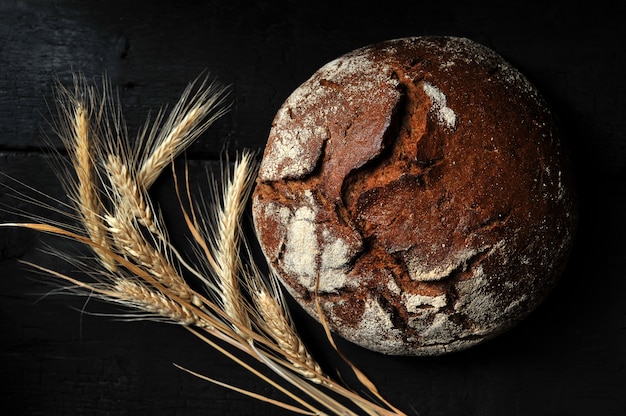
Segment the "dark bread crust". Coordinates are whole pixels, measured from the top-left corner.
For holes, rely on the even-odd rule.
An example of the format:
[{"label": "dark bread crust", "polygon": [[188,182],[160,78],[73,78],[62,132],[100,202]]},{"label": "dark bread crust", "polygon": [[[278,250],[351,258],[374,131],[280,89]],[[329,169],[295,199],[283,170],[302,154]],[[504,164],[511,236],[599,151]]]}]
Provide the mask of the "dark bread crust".
[{"label": "dark bread crust", "polygon": [[463,349],[499,334],[527,315],[544,299],[563,269],[577,223],[573,187],[553,115],[532,85],[522,75],[491,50],[466,39],[447,37],[423,37],[394,40],[356,50],[322,67],[287,99],[274,120],[253,197],[253,213],[259,240],[268,261],[297,301],[315,317],[314,299],[317,295],[331,328],[344,337],[367,348],[389,354],[432,355]]}]

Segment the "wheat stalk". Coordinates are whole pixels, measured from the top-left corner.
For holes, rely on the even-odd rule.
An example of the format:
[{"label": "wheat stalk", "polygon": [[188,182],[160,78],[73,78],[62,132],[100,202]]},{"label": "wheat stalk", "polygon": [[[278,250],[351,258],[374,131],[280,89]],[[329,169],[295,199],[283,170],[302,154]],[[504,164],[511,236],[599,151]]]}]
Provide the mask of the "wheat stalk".
[{"label": "wheat stalk", "polygon": [[[134,146],[129,143],[124,122],[108,91],[101,93],[86,86],[82,77],[77,79],[74,92],[60,88],[61,104],[57,131],[66,145],[74,173],[65,177],[84,233],[76,233],[72,225],[38,223],[4,224],[0,226],[19,226],[53,234],[81,242],[92,249],[102,268],[86,276],[98,276],[95,282],[84,281],[35,265],[31,266],[55,276],[73,288],[143,313],[148,317],[183,325],[200,339],[291,399],[295,405],[269,398],[205,377],[201,377],[257,399],[261,399],[295,413],[319,415],[329,412],[340,415],[358,415],[348,404],[368,415],[400,415],[404,414],[385,401],[368,379],[346,359],[363,385],[377,401],[373,401],[338,383],[325,374],[299,337],[274,276],[263,276],[252,257],[242,229],[242,219],[254,180],[256,166],[253,153],[243,151],[234,162],[232,172],[226,166],[220,189],[214,181],[214,208],[199,219],[186,177],[188,208],[184,208],[176,177],[175,184],[185,221],[205,269],[191,265],[171,245],[161,218],[157,218],[147,191],[166,166],[223,112],[224,90],[204,81],[196,93],[192,93],[193,83],[187,88],[163,126],[160,114],[150,128],[148,122],[138,136],[140,143]],[[195,291],[183,277],[176,262],[205,284],[206,296]],[[328,338],[336,349],[329,332]]]}]

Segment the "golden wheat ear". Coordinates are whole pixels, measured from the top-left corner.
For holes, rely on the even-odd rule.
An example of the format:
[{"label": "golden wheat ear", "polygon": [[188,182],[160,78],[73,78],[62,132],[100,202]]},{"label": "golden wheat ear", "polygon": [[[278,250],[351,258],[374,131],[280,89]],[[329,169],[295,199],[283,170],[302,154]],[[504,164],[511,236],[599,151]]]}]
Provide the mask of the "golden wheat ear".
[{"label": "golden wheat ear", "polygon": [[[164,123],[159,129],[153,128],[141,140],[145,150],[139,158],[136,177],[138,184],[146,189],[150,187],[165,168],[218,119],[228,111],[229,107],[226,103],[228,95],[228,89],[206,78],[197,79],[188,86]],[[160,118],[158,116],[155,126],[159,124]]]},{"label": "golden wheat ear", "polygon": [[107,101],[95,87],[91,86],[83,75],[77,74],[74,78],[73,89],[69,89],[57,82],[54,96],[57,107],[57,116],[53,125],[55,132],[63,144],[69,158],[72,172],[64,172],[61,180],[69,196],[73,207],[87,236],[105,249],[94,249],[95,253],[104,267],[114,272],[116,265],[106,255],[106,249],[111,246],[103,220],[104,206],[102,200],[97,157],[102,141],[101,134],[102,118]]},{"label": "golden wheat ear", "polygon": [[[209,82],[207,78],[197,80],[189,86],[166,118],[162,111],[139,131],[136,144],[130,140],[118,101],[105,80],[101,91],[89,85],[83,76],[76,76],[73,89],[57,86],[57,120],[55,130],[66,147],[71,170],[61,177],[76,214],[66,218],[78,220],[79,225],[54,223],[40,217],[37,222],[0,225],[4,227],[23,227],[67,238],[86,245],[93,251],[93,260],[82,277],[71,277],[39,265],[30,264],[89,296],[126,307],[137,317],[178,324],[260,380],[266,382],[287,398],[285,402],[235,387],[188,370],[191,374],[295,413],[311,415],[399,415],[404,414],[386,402],[365,376],[345,358],[374,401],[333,380],[323,371],[298,334],[275,276],[262,273],[254,260],[242,224],[257,168],[254,153],[242,151],[232,163],[223,163],[221,179],[211,181],[210,204],[197,204],[189,186],[187,169],[183,195],[175,175],[174,184],[190,239],[196,243],[197,263],[174,247],[157,204],[151,200],[148,190],[162,171],[225,111],[226,89]],[[202,290],[194,288],[188,279],[198,279]]]}]

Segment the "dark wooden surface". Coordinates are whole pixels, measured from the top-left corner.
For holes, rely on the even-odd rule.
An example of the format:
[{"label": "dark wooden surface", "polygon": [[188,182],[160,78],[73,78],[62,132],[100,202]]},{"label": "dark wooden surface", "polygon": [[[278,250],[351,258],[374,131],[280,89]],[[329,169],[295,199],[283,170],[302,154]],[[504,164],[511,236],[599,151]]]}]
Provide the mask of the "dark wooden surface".
[{"label": "dark wooden surface", "polygon": [[[519,68],[538,86],[560,116],[577,173],[581,204],[581,220],[575,250],[564,277],[548,301],[519,326],[494,341],[462,353],[436,358],[384,357],[341,342],[347,353],[378,385],[382,393],[407,412],[424,416],[473,415],[617,416],[626,414],[626,241],[626,65],[624,13],[621,3],[527,2],[457,2],[368,3],[260,1],[134,1],[2,0],[0,4],[0,171],[59,199],[64,196],[50,169],[48,153],[42,150],[41,132],[50,133],[45,120],[54,78],[69,84],[72,71],[81,71],[90,79],[106,72],[119,91],[131,132],[141,126],[147,112],[175,102],[185,85],[206,70],[222,83],[231,85],[233,109],[196,143],[188,154],[194,175],[215,167],[222,147],[262,149],[275,112],[287,95],[324,63],[352,49],[378,41],[405,36],[439,34],[465,36],[490,46]],[[113,308],[80,298],[50,293],[55,286],[17,263],[18,258],[51,267],[68,267],[40,251],[47,243],[73,250],[77,247],[30,232],[0,229],[0,404],[4,415],[197,415],[284,414],[277,409],[237,395],[179,371],[172,362],[273,397],[278,395],[178,327],[148,322],[123,322],[96,314],[117,312]],[[301,329],[324,364],[335,365],[316,324],[295,311]],[[0,203],[39,214],[43,210],[14,200],[5,188],[0,188]],[[168,209],[172,186],[166,177],[157,183],[154,195]],[[1,222],[17,219],[12,213],[0,213]]]}]

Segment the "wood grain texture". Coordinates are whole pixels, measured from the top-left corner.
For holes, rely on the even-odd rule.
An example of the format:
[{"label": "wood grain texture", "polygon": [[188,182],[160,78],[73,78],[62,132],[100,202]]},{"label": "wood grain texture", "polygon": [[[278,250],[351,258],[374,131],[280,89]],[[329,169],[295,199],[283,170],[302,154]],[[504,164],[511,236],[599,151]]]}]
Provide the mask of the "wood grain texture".
[{"label": "wood grain texture", "polygon": [[[622,415],[626,413],[626,281],[624,277],[626,209],[626,80],[624,9],[619,3],[581,7],[562,1],[543,4],[433,2],[403,6],[386,4],[365,6],[360,2],[218,1],[139,1],[6,0],[0,3],[0,171],[60,199],[65,196],[48,167],[49,156],[42,148],[41,132],[51,133],[46,121],[54,78],[69,84],[73,70],[95,79],[106,72],[119,92],[131,132],[140,127],[148,112],[175,102],[187,83],[206,71],[231,88],[232,110],[197,141],[188,154],[199,182],[205,169],[216,169],[222,147],[263,149],[274,113],[286,97],[324,63],[355,48],[386,39],[426,34],[463,35],[495,49],[535,83],[560,116],[573,156],[581,200],[581,221],[574,253],[564,277],[548,301],[518,327],[494,341],[459,354],[427,359],[384,357],[342,342],[341,346],[380,388],[384,395],[407,412],[422,415]],[[278,410],[191,377],[173,367],[174,362],[234,384],[277,397],[272,391],[177,327],[144,322],[128,323],[89,313],[116,312],[107,305],[49,293],[54,286],[16,262],[21,259],[61,268],[67,266],[41,253],[44,243],[69,244],[25,231],[0,229],[0,368],[4,381],[0,396],[0,407],[10,414],[45,415],[201,415],[285,414]],[[338,364],[322,340],[319,326],[297,311],[296,320],[313,352],[328,368]],[[157,182],[154,194],[175,222],[177,218],[168,177]],[[15,200],[4,187],[0,189],[0,204],[41,213]],[[0,222],[16,220],[14,215],[1,211]]]}]

